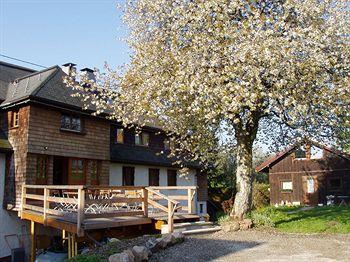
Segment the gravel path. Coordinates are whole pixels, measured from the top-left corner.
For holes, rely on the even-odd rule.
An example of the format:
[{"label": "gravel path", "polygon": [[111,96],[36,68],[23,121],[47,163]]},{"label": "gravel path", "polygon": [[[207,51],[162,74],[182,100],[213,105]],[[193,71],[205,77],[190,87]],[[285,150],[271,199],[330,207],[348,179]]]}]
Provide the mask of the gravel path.
[{"label": "gravel path", "polygon": [[242,231],[226,233],[221,231],[210,235],[200,235],[187,238],[185,242],[167,249],[155,254],[151,257],[151,261],[172,261],[176,262],[189,261],[271,261],[275,262],[280,261],[350,261],[350,235],[335,235],[313,234],[309,235],[293,234],[287,234],[252,230],[247,231]]}]

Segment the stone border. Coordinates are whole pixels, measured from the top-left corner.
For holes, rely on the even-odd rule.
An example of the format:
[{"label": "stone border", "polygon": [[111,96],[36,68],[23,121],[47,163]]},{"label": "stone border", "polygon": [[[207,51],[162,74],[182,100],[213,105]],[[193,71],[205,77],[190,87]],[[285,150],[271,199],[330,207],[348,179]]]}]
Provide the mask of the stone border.
[{"label": "stone border", "polygon": [[148,258],[154,253],[158,252],[158,251],[174,245],[178,243],[182,243],[185,238],[184,234],[181,232],[176,232],[172,233],[166,234],[161,237],[154,240],[151,239],[146,242],[145,246],[135,246],[132,248],[127,249],[120,253],[117,253],[113,255],[109,256],[108,261],[111,262],[135,262],[148,261]]}]

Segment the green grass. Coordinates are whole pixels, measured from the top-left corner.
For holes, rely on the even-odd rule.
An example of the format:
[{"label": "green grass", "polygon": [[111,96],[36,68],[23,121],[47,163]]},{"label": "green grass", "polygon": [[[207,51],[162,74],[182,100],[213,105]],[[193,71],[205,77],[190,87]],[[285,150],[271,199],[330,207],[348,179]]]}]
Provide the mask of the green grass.
[{"label": "green grass", "polygon": [[315,207],[314,209],[302,211],[298,211],[301,207],[283,207],[279,208],[269,207],[253,211],[250,215],[256,225],[264,227],[275,227],[278,231],[294,233],[350,233],[350,207],[339,207],[335,206],[333,207]]}]

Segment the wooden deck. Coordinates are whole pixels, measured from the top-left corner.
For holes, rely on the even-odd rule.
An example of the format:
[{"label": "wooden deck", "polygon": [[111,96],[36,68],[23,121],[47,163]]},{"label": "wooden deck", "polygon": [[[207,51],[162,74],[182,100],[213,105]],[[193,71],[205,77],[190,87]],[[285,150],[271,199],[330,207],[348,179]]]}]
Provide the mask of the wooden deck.
[{"label": "wooden deck", "polygon": [[[99,229],[131,226],[135,225],[156,224],[158,220],[168,224],[171,231],[172,230],[174,221],[199,220],[199,216],[195,213],[194,197],[196,193],[196,187],[96,187],[74,186],[50,186],[24,185],[22,189],[22,202],[19,214],[21,218],[51,227],[69,232],[78,236],[83,236],[85,231]],[[167,195],[163,191],[166,191]]]}]

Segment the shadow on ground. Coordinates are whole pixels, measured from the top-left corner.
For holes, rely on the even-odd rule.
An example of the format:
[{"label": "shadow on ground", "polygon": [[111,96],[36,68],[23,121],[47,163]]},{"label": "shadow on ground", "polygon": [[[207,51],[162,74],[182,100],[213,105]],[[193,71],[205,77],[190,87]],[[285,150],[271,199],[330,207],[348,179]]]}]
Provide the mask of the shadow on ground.
[{"label": "shadow on ground", "polygon": [[208,261],[216,259],[220,259],[221,257],[241,251],[246,249],[250,249],[262,244],[264,242],[246,241],[239,241],[221,240],[209,238],[187,238],[185,242],[183,243],[157,253],[152,256],[150,261],[174,261],[178,262],[187,261]]}]

